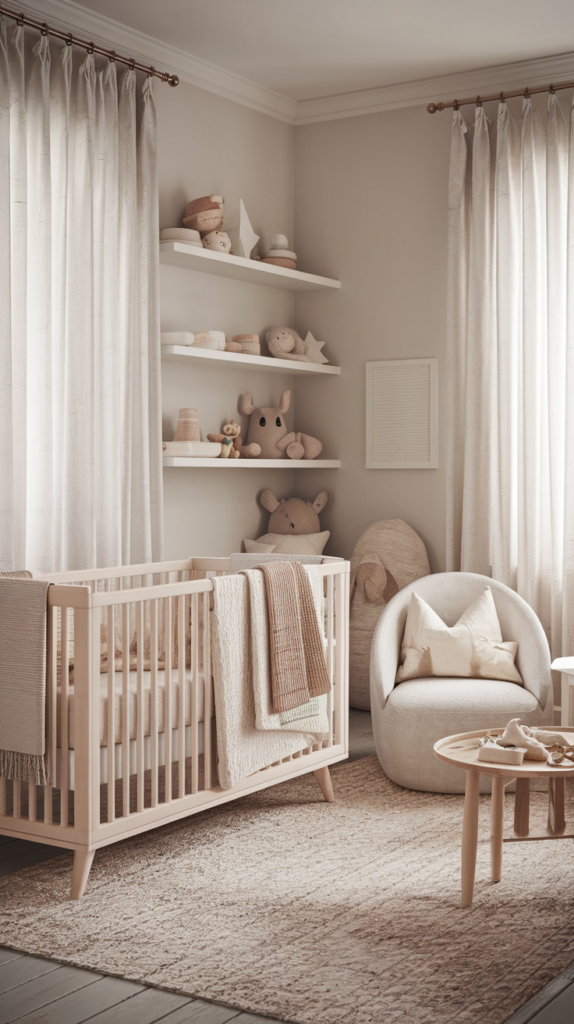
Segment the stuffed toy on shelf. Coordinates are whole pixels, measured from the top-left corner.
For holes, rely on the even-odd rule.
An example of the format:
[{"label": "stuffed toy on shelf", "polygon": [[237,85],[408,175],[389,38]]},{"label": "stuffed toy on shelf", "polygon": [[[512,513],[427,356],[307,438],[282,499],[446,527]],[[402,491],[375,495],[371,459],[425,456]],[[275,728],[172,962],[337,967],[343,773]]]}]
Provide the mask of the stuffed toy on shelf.
[{"label": "stuffed toy on shelf", "polygon": [[278,407],[254,407],[251,393],[245,394],[242,404],[242,413],[250,417],[247,444],[256,443],[261,447],[261,459],[282,459],[286,457],[295,460],[312,460],[322,452],[322,444],[318,439],[301,432],[288,432],[284,417],[289,408],[291,394],[290,390],[284,390]]},{"label": "stuffed toy on shelf", "polygon": [[259,499],[261,504],[270,514],[267,533],[254,541],[244,539],[245,552],[254,553],[270,553],[320,555],[330,535],[329,531],[320,531],[319,514],[327,504],[328,496],[327,491],[321,491],[313,502],[294,497],[287,499],[277,499],[271,490],[265,489],[261,494]]},{"label": "stuffed toy on shelf", "polygon": [[230,423],[224,425],[221,434],[211,433],[207,435],[209,442],[221,442],[221,453],[218,458],[256,458],[261,454],[261,449],[259,445],[254,443],[243,445],[240,426],[232,419]]}]

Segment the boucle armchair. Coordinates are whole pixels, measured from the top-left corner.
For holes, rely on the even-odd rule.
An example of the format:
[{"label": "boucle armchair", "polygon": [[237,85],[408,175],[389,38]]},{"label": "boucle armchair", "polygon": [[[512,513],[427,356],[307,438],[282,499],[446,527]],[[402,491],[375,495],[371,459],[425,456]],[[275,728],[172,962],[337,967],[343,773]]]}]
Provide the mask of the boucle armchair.
[{"label": "boucle armchair", "polygon": [[[482,728],[504,727],[511,717],[519,717],[524,725],[551,724],[553,707],[549,646],[540,621],[528,604],[511,589],[485,576],[468,573],[440,573],[418,579],[396,594],[383,611],[374,634],[371,652],[371,708],[376,751],[384,771],[393,782],[410,789],[446,793],[463,793],[465,785],[465,772],[437,760],[432,746],[441,737]],[[518,641],[516,664],[523,678],[524,686],[498,680],[457,678],[419,678],[395,684],[401,645],[411,595],[414,591],[431,606],[449,627],[454,625],[469,604],[481,594],[487,586],[491,588],[504,640]],[[489,791],[490,780],[481,776],[481,791]]]}]

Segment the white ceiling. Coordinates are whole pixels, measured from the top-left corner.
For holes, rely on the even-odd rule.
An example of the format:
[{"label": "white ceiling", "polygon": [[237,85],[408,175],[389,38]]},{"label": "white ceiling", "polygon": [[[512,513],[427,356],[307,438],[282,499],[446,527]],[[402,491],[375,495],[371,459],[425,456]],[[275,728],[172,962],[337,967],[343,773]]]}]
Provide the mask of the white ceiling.
[{"label": "white ceiling", "polygon": [[574,51],[574,8],[572,0],[433,0],[255,0],[75,0],[75,4],[97,15],[101,15],[297,102],[382,87]]}]

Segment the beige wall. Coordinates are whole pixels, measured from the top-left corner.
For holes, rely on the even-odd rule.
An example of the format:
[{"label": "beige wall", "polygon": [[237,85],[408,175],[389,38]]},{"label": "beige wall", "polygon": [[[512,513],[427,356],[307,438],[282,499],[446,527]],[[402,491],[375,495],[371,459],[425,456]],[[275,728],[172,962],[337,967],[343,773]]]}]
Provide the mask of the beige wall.
[{"label": "beige wall", "polygon": [[[175,90],[157,84],[156,93],[158,112],[160,227],[180,225],[186,201],[205,194],[221,193],[229,206],[238,197],[244,200],[255,231],[262,236],[260,245],[267,249],[275,232],[285,232],[292,238],[294,129],[276,120],[183,83]],[[172,558],[204,554],[223,555],[239,549],[242,537],[256,537],[266,531],[267,517],[257,504],[257,494],[265,487],[272,487],[279,495],[292,493],[294,471],[221,469],[165,469],[165,557]],[[168,266],[161,266],[161,302],[163,331],[220,329],[228,333],[263,333],[269,326],[293,323],[293,293]],[[256,402],[263,405],[277,402],[283,389],[292,385],[292,376],[225,369],[201,369],[185,365],[163,363],[163,439],[172,440],[179,407],[198,407],[202,435],[220,430],[224,421],[239,418],[237,404],[240,394],[252,390]]]},{"label": "beige wall", "polygon": [[326,341],[329,359],[343,367],[339,380],[304,381],[298,386],[298,427],[325,439],[335,437],[343,468],[336,472],[322,471],[302,481],[297,491],[307,498],[324,486],[333,498],[322,515],[322,525],[332,531],[328,552],[349,557],[360,534],[372,521],[399,516],[413,526],[426,543],[433,571],[445,569],[445,491],[444,414],[441,418],[441,441],[438,470],[365,470],[365,362],[371,360],[434,356],[439,357],[439,390],[444,380],[446,259],[446,207],[450,128],[449,115],[428,115],[424,108],[415,107],[297,127],[295,134],[295,243],[301,269],[342,279],[342,292],[333,294],[305,293],[296,297],[296,325],[299,331],[311,329],[316,337]]}]

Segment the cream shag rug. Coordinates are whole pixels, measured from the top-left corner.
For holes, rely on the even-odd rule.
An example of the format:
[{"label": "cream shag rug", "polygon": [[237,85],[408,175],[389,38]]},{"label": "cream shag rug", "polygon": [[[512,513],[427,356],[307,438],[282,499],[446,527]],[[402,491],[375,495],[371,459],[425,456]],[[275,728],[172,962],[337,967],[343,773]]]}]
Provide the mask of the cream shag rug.
[{"label": "cream shag rug", "polygon": [[[502,883],[489,883],[488,798],[483,798],[475,903],[471,909],[460,909],[460,843],[463,797],[409,792],[388,781],[374,756],[332,770],[336,802],[328,806],[310,775],[101,850],[96,855],[86,892],[80,903],[69,900],[71,858],[65,856],[0,880],[0,944],[79,966],[301,1024],[448,1024],[498,1024],[573,961],[574,860],[571,841],[505,844]],[[534,813],[544,821],[544,794],[534,794]],[[512,797],[507,797],[507,817],[512,813]]]}]

